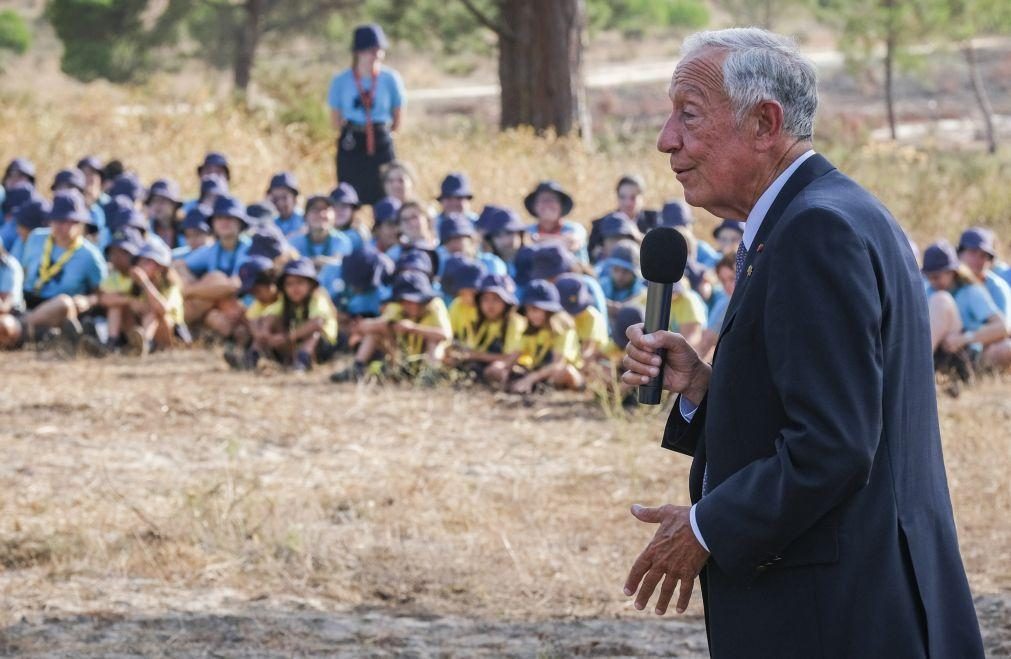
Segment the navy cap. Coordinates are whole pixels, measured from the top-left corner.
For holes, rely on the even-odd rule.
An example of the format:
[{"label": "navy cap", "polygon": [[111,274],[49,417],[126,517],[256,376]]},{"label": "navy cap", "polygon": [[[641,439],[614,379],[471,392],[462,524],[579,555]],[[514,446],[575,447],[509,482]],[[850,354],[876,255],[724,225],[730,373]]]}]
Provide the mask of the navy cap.
[{"label": "navy cap", "polygon": [[342,262],[341,276],[349,288],[358,291],[369,290],[378,286],[394,272],[394,265],[391,259],[377,250],[371,245],[365,244],[345,257]]},{"label": "navy cap", "polygon": [[96,157],[92,155],[86,155],[76,163],[76,167],[80,170],[90,169],[101,174],[103,167],[102,162]]},{"label": "navy cap", "polygon": [[196,206],[187,212],[181,224],[182,231],[197,230],[209,234],[212,232],[207,215]]},{"label": "navy cap", "polygon": [[397,273],[409,270],[415,270],[423,273],[431,279],[434,275],[436,270],[433,255],[430,251],[413,248],[409,248],[404,250],[396,262],[395,269]]},{"label": "navy cap", "polygon": [[276,218],[278,214],[276,207],[270,202],[265,201],[253,203],[247,206],[246,210],[247,216],[253,224],[260,224],[273,223],[274,218]]},{"label": "navy cap", "polygon": [[299,187],[296,178],[293,173],[285,171],[275,174],[271,179],[267,191],[268,195],[274,188],[287,188],[296,196],[300,195]]},{"label": "navy cap", "polygon": [[259,255],[252,255],[239,267],[238,274],[240,281],[240,285],[239,296],[249,295],[255,285],[273,282],[275,278],[273,271],[274,265],[273,260],[265,256]]},{"label": "navy cap", "polygon": [[201,181],[200,190],[200,197],[201,199],[210,194],[218,196],[230,193],[229,192],[228,182],[217,176],[211,176]]},{"label": "navy cap", "polygon": [[508,275],[492,274],[487,274],[481,280],[479,284],[478,290],[480,294],[491,293],[498,295],[507,305],[515,306],[518,302],[516,295],[516,284]]},{"label": "navy cap", "polygon": [[478,220],[476,228],[489,238],[502,233],[522,233],[526,231],[526,226],[515,211],[506,207],[486,206]]},{"label": "navy cap", "polygon": [[441,286],[443,291],[451,297],[455,297],[464,289],[477,289],[482,279],[487,272],[483,264],[472,258],[459,256],[454,256],[447,260],[441,278]]},{"label": "navy cap", "polygon": [[556,286],[550,282],[542,279],[535,279],[526,286],[523,295],[523,305],[536,307],[552,313],[559,312],[563,310],[560,300],[559,292]]},{"label": "navy cap", "polygon": [[32,184],[21,182],[6,189],[6,193],[0,206],[4,215],[10,214],[16,212],[18,208],[30,202],[39,198],[39,196]]},{"label": "navy cap", "polygon": [[928,246],[924,252],[922,270],[926,274],[957,270],[959,266],[959,262],[957,254],[954,248],[945,240],[941,240]]},{"label": "navy cap", "polygon": [[440,187],[440,194],[437,199],[441,201],[446,198],[459,198],[472,199],[473,195],[471,191],[469,179],[465,174],[458,172],[454,172],[447,175],[443,180]]},{"label": "navy cap", "polygon": [[330,192],[330,197],[335,204],[340,204],[349,205],[358,208],[361,204],[356,190],[350,183],[342,182]]},{"label": "navy cap", "polygon": [[248,254],[262,256],[275,260],[289,249],[288,241],[278,226],[273,223],[258,225],[251,235],[251,240]]},{"label": "navy cap", "polygon": [[34,184],[36,176],[36,170],[33,162],[25,158],[17,157],[12,160],[7,166],[4,173],[4,179],[14,172],[20,173],[27,178]]},{"label": "navy cap", "polygon": [[307,212],[319,204],[322,204],[328,207],[334,207],[334,202],[330,197],[325,195],[312,195],[305,201],[305,211]]},{"label": "navy cap", "polygon": [[69,221],[87,224],[92,224],[92,218],[86,207],[84,197],[75,189],[57,192],[54,196],[48,217],[50,221]]},{"label": "navy cap", "polygon": [[530,279],[553,279],[558,276],[572,271],[575,264],[574,258],[565,247],[554,243],[546,243],[537,246],[534,251],[532,267],[530,273]]},{"label": "navy cap", "polygon": [[134,173],[127,172],[122,174],[115,178],[108,192],[109,197],[125,196],[134,201],[141,199],[144,195],[144,187]]},{"label": "navy cap", "polygon": [[138,254],[138,258],[143,258],[153,261],[159,265],[165,267],[169,267],[172,262],[172,254],[168,246],[161,242],[148,242],[143,245]]},{"label": "navy cap", "polygon": [[113,215],[107,217],[107,227],[111,233],[120,229],[128,227],[143,233],[148,231],[149,227],[149,222],[144,214],[131,205],[118,208]]},{"label": "navy cap", "polygon": [[284,279],[289,276],[298,276],[309,280],[318,285],[319,282],[315,265],[310,258],[303,257],[290,261],[285,265],[279,278],[279,283],[283,285]]},{"label": "navy cap", "polygon": [[638,246],[632,241],[624,240],[616,244],[612,249],[606,260],[609,265],[621,267],[634,273],[638,277],[642,277],[640,266],[640,254]]},{"label": "navy cap", "polygon": [[555,284],[559,294],[561,305],[566,312],[574,316],[582,312],[588,307],[593,305],[594,301],[587,285],[582,276],[575,274],[568,274],[558,278]]},{"label": "navy cap", "polygon": [[356,27],[353,34],[352,47],[352,52],[359,52],[379,48],[384,50],[388,48],[388,41],[382,28],[377,24],[367,24]]},{"label": "navy cap", "polygon": [[158,179],[149,187],[147,198],[145,203],[150,204],[153,197],[157,196],[165,199],[179,206],[182,202],[177,184],[173,181],[169,179]]},{"label": "navy cap", "polygon": [[474,236],[476,232],[472,221],[464,215],[455,213],[443,217],[439,227],[439,238],[441,245],[456,238],[466,236]]},{"label": "navy cap", "polygon": [[688,226],[694,222],[690,208],[683,200],[674,200],[666,202],[661,210],[659,226],[671,227]]},{"label": "navy cap", "polygon": [[115,219],[124,209],[132,209],[134,206],[134,201],[123,195],[113,197],[107,202],[102,205],[104,215],[107,221],[107,225],[115,221]]},{"label": "navy cap", "polygon": [[55,175],[54,180],[51,186],[51,190],[55,191],[59,188],[71,187],[83,192],[86,186],[86,182],[84,173],[75,167],[74,169],[65,169],[61,170]]},{"label": "navy cap", "polygon": [[392,299],[398,302],[405,301],[426,304],[437,296],[437,294],[428,278],[422,273],[415,271],[406,271],[397,275],[394,280],[392,290]]},{"label": "navy cap", "polygon": [[108,258],[109,252],[112,248],[120,249],[127,253],[133,258],[137,257],[145,244],[142,236],[135,230],[131,228],[122,228],[112,233],[110,242],[105,249],[106,258]]},{"label": "navy cap", "polygon": [[43,227],[48,225],[48,215],[50,210],[50,206],[49,202],[43,199],[34,199],[22,205],[13,213],[16,224],[30,231]]},{"label": "navy cap", "polygon": [[235,197],[228,195],[220,195],[214,202],[213,210],[211,215],[212,225],[214,217],[229,217],[239,220],[244,226],[248,226],[248,218],[244,205]]},{"label": "navy cap", "polygon": [[204,169],[209,166],[217,166],[224,169],[226,178],[230,180],[230,170],[227,158],[225,155],[219,152],[208,152],[205,157],[202,163],[198,166],[197,171],[198,176],[202,177]]},{"label": "navy cap", "polygon": [[981,227],[973,227],[968,229],[961,235],[958,246],[958,252],[967,249],[979,249],[992,258],[995,258],[996,252],[994,241],[994,235],[991,230]]},{"label": "navy cap", "polygon": [[560,184],[554,181],[549,180],[540,182],[534,190],[525,197],[524,202],[524,206],[531,215],[536,217],[534,204],[537,197],[542,192],[549,191],[558,195],[561,201],[562,210],[561,215],[563,217],[569,214],[574,207],[574,203],[571,196],[562,188]]},{"label": "navy cap", "polygon": [[745,224],[742,222],[734,220],[724,219],[714,230],[712,235],[714,239],[717,239],[721,231],[728,229],[739,232],[743,238],[745,230]]},{"label": "navy cap", "polygon": [[397,218],[397,213],[402,204],[399,200],[393,197],[385,197],[379,201],[373,206],[374,222],[377,225],[389,222],[396,222]]},{"label": "navy cap", "polygon": [[642,235],[635,224],[624,213],[616,212],[608,215],[601,219],[599,225],[599,229],[600,235],[604,238],[626,237],[638,241],[642,239]]},{"label": "navy cap", "polygon": [[615,316],[611,331],[611,335],[614,341],[620,348],[624,349],[630,341],[626,335],[628,328],[636,324],[644,323],[645,313],[645,309],[640,305],[628,304],[619,308]]}]

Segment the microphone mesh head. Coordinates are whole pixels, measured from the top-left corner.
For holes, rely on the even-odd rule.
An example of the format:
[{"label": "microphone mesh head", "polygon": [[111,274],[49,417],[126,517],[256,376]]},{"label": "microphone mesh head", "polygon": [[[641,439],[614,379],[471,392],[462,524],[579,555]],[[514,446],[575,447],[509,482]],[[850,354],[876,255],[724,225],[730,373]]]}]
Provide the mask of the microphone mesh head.
[{"label": "microphone mesh head", "polygon": [[644,278],[649,281],[666,284],[678,282],[683,276],[688,257],[688,249],[686,240],[682,234],[675,229],[667,227],[659,227],[651,230],[646,234],[642,242],[640,252],[641,268]]}]

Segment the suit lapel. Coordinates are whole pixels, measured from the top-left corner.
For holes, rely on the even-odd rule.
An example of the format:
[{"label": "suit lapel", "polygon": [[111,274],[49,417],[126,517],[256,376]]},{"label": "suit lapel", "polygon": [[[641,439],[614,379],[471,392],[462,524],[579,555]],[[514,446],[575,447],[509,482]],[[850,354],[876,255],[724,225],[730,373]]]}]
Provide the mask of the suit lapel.
[{"label": "suit lapel", "polygon": [[791,175],[771,206],[746,256],[740,278],[729,303],[725,319],[720,332],[720,339],[730,326],[750,281],[750,273],[759,254],[757,246],[763,244],[786,209],[799,192],[815,180],[836,168],[825,158],[817,153],[810,157]]}]

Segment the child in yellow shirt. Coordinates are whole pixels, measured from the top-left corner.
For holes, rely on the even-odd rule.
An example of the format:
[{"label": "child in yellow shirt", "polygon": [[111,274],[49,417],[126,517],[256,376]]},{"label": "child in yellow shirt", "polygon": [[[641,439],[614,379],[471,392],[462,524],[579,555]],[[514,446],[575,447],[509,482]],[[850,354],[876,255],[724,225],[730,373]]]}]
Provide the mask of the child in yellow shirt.
[{"label": "child in yellow shirt", "polygon": [[558,289],[563,309],[572,317],[580,346],[581,359],[580,368],[585,368],[596,361],[609,342],[608,323],[604,316],[593,304],[593,297],[583,278],[578,275],[563,275],[556,280],[555,284]]},{"label": "child in yellow shirt", "polygon": [[506,275],[489,274],[483,277],[478,288],[476,319],[456,341],[447,359],[448,364],[490,382],[494,381],[494,369],[492,365],[503,360],[505,345],[518,345],[526,328],[526,319],[516,311],[518,303],[515,293],[515,283]]}]

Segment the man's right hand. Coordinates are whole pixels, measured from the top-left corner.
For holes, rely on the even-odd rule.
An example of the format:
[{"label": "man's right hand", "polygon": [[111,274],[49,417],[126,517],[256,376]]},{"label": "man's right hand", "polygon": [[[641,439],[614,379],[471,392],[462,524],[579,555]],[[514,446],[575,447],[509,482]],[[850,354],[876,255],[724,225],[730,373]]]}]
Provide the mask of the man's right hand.
[{"label": "man's right hand", "polygon": [[666,349],[666,359],[663,365],[663,388],[674,393],[683,394],[688,401],[695,405],[700,403],[708,388],[711,366],[703,361],[693,347],[679,334],[661,330],[651,334],[643,334],[643,324],[637,324],[628,328],[626,334],[629,340],[622,364],[626,371],[622,376],[622,381],[631,387],[646,384],[658,373],[661,361],[657,351]]}]

